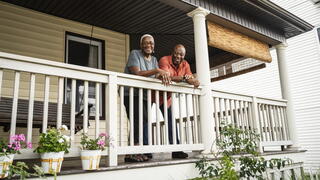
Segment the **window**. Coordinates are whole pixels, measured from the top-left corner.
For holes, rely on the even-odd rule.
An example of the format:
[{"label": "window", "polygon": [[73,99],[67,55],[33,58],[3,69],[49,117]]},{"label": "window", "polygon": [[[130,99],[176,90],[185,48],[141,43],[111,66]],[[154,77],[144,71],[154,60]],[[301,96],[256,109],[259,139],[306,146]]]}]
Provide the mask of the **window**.
[{"label": "window", "polygon": [[[103,49],[104,41],[81,36],[70,33],[66,33],[66,63],[93,68],[102,69],[103,65]],[[84,81],[77,80],[76,87],[76,111],[78,112],[83,109]],[[90,116],[95,116],[95,83],[91,82],[89,84],[88,99],[88,103],[93,105],[90,110]],[[65,83],[65,103],[71,103],[71,83],[72,83],[71,79],[67,79]],[[100,116],[102,116],[102,107],[103,101],[102,87],[100,87],[100,94],[102,94],[100,97]]]}]

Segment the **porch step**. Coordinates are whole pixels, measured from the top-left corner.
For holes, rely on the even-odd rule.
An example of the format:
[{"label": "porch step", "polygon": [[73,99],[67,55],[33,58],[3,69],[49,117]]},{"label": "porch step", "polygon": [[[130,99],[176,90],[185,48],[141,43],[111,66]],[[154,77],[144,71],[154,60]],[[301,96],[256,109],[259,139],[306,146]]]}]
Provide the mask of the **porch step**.
[{"label": "porch step", "polygon": [[[195,157],[190,158],[181,160],[173,159],[154,159],[147,162],[137,163],[119,163],[119,165],[115,167],[106,167],[106,158],[102,158],[101,165],[99,170],[91,171],[85,171],[81,169],[81,165],[80,158],[66,158],[63,164],[62,171],[57,178],[60,180],[68,179],[86,180],[91,178],[95,180],[110,179],[120,180],[125,179],[139,180],[144,179],[160,180],[173,179],[175,180],[188,179],[199,177],[198,171],[195,167],[195,163],[200,159]],[[297,165],[301,166],[301,162],[303,162],[304,156],[304,151],[299,151],[295,150],[296,151],[269,152],[262,155],[267,159],[276,158],[283,158],[287,157],[298,163],[292,165],[298,167]],[[210,159],[213,161],[216,159]]]}]

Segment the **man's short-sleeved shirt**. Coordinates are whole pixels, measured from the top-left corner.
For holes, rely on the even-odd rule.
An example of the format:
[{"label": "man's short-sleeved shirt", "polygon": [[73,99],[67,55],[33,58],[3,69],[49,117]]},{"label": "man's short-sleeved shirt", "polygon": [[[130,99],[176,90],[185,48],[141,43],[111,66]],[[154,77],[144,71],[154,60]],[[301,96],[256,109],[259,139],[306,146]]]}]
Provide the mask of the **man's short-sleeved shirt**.
[{"label": "man's short-sleeved shirt", "polygon": [[[159,67],[164,70],[170,73],[170,76],[179,76],[192,75],[192,74],[189,63],[185,60],[183,60],[180,64],[178,68],[172,63],[172,56],[165,56],[161,58],[159,62]],[[171,93],[168,93],[168,102],[167,100],[168,107],[170,107],[172,102],[171,101]],[[162,94],[160,92],[160,104],[164,103],[163,102]]]},{"label": "man's short-sleeved shirt", "polygon": [[[141,50],[132,50],[129,56],[128,61],[125,67],[124,72],[128,74],[133,74],[130,70],[129,68],[134,66],[139,68],[141,71],[145,71],[154,69],[159,68],[158,64],[157,59],[156,57],[152,56],[150,61],[146,60],[145,59]],[[124,89],[124,94],[125,96],[129,96],[129,89],[130,88],[126,87]],[[133,95],[138,96],[138,92],[136,88]],[[147,97],[147,95],[148,94],[144,93],[143,97],[146,101]],[[155,75],[151,75],[153,76],[148,76],[151,77],[155,77]]]},{"label": "man's short-sleeved shirt", "polygon": [[192,72],[191,72],[189,63],[185,60],[183,60],[180,64],[178,68],[172,63],[172,56],[165,56],[161,58],[159,62],[159,67],[164,70],[170,73],[170,76],[179,76],[192,75]]}]

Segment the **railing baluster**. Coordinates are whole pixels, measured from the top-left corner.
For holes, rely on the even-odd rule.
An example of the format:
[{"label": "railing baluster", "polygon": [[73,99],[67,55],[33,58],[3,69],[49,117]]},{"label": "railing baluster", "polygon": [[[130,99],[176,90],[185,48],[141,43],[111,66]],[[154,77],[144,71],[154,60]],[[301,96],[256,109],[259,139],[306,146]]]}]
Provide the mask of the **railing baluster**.
[{"label": "railing baluster", "polygon": [[196,97],[197,99],[196,95],[192,95],[193,101],[193,113],[194,129],[194,140],[195,144],[199,143],[198,130],[198,119],[197,115],[198,117],[197,108],[197,102]]},{"label": "railing baluster", "polygon": [[169,144],[169,136],[168,121],[168,110],[167,97],[167,93],[165,90],[163,93],[163,101],[164,115],[163,113],[164,119],[164,123],[165,133],[164,137],[165,139],[164,144]]},{"label": "railing baluster", "polygon": [[33,117],[34,102],[35,88],[35,74],[31,73],[30,75],[30,79],[29,94],[29,99],[28,112],[28,116],[27,133],[27,142],[32,142],[32,133]]},{"label": "railing baluster", "polygon": [[50,85],[50,78],[49,76],[45,76],[45,84],[44,95],[44,99],[43,116],[43,121],[42,132],[45,133],[47,129],[48,123],[48,109],[49,101]]},{"label": "railing baluster", "polygon": [[129,111],[130,127],[130,146],[133,146],[134,144],[134,130],[135,132],[134,125],[134,101],[133,103],[134,99],[134,91],[133,87],[130,87],[129,90]]},{"label": "railing baluster", "polygon": [[161,136],[160,135],[160,119],[159,104],[159,91],[157,90],[155,94],[156,102],[156,144],[159,145],[160,145]]},{"label": "railing baluster", "polygon": [[232,104],[234,104],[232,99],[229,100],[230,114],[232,127],[235,127],[235,120],[234,117],[235,119],[234,113],[234,109],[232,108]]},{"label": "railing baluster", "polygon": [[176,111],[176,103],[175,105],[176,99],[176,93],[173,92],[171,97],[172,99],[171,109],[172,117],[172,136],[173,144],[177,144],[177,140],[176,121],[175,115]]},{"label": "railing baluster", "polygon": [[248,126],[249,130],[251,130],[252,131],[254,126],[253,123],[253,118],[252,107],[252,103],[250,102],[248,102]]},{"label": "railing baluster", "polygon": [[189,111],[190,107],[190,103],[191,103],[188,96],[190,95],[187,94],[185,95],[186,99],[185,97],[186,101],[186,108],[187,124],[186,122],[187,130],[187,134],[188,144],[192,144],[193,140],[192,142],[193,137],[192,132],[190,119],[190,115],[191,113]]},{"label": "railing baluster", "polygon": [[[95,90],[96,95],[95,96],[95,137],[97,138],[99,136],[100,132],[100,83],[96,83]],[[122,103],[120,104],[121,108],[123,104],[123,85],[122,87]],[[122,114],[121,118],[123,115],[123,107],[122,110]],[[120,140],[121,138],[121,133],[120,135]],[[122,130],[121,127],[120,130]]]},{"label": "railing baluster", "polygon": [[139,145],[141,145],[142,147],[143,143],[143,89],[141,88],[139,88]]},{"label": "railing baluster", "polygon": [[234,100],[234,104],[235,118],[235,127],[237,128],[241,127],[239,125],[239,118],[238,111],[237,107],[238,109],[237,104],[238,100]]},{"label": "railing baluster", "polygon": [[249,106],[247,106],[248,102],[246,101],[243,102],[244,108],[244,125],[246,126],[244,126],[246,130],[249,130],[249,120],[247,107]]},{"label": "railing baluster", "polygon": [[[14,135],[15,135],[16,127],[17,114],[18,102],[19,93],[20,79],[20,72],[15,72],[14,89],[13,98],[12,111],[11,120],[10,137]],[[10,140],[11,142],[11,137]]]},{"label": "railing baluster", "polygon": [[244,129],[244,121],[243,106],[243,102],[241,99],[239,102],[239,121],[240,127],[243,131]]},{"label": "railing baluster", "polygon": [[224,99],[225,114],[225,116],[226,124],[230,124],[229,121],[229,110],[227,101],[230,99]]},{"label": "railing baluster", "polygon": [[74,140],[75,130],[75,118],[76,102],[76,80],[74,79],[72,79],[71,96],[71,110],[70,117],[71,115],[70,120],[70,134],[71,140]]},{"label": "railing baluster", "polygon": [[264,138],[265,141],[269,141],[268,130],[268,129],[266,121],[266,110],[265,105],[261,104],[262,118],[264,132],[265,136],[265,140]]},{"label": "railing baluster", "polygon": [[85,81],[84,84],[84,95],[83,99],[84,97],[83,111],[84,109],[83,114],[83,132],[86,133],[88,132],[88,97],[89,85],[88,81]]},{"label": "railing baluster", "polygon": [[152,145],[152,110],[151,97],[152,99],[151,94],[152,96],[151,91],[149,88],[147,91],[147,100],[148,116],[148,142],[149,140],[148,144],[151,145]]},{"label": "railing baluster", "polygon": [[59,88],[58,90],[58,94],[57,111],[57,126],[56,126],[59,130],[62,124],[62,110],[64,94],[63,89],[64,91],[64,78],[60,77],[58,79],[58,85],[59,83],[58,88]]},{"label": "railing baluster", "polygon": [[214,110],[215,124],[216,138],[219,138],[219,133],[220,135],[219,130],[219,120],[218,111],[217,100],[219,100],[219,98],[215,97],[213,99]]},{"label": "railing baluster", "polygon": [[124,87],[122,86],[121,85],[119,89],[120,99],[120,108],[119,106],[120,114],[120,130],[119,128],[120,140],[119,138],[120,143],[119,146],[123,146],[124,144],[123,142],[124,138],[123,140],[124,128],[124,122],[125,124],[124,119],[124,110],[123,106],[124,102]]},{"label": "railing baluster", "polygon": [[220,115],[219,122],[218,121],[219,128],[218,129],[220,133],[220,128],[222,123],[224,122],[225,124],[224,120],[225,122],[225,118],[223,108],[223,98],[219,98],[218,103],[219,107],[219,111]]},{"label": "railing baluster", "polygon": [[183,114],[182,110],[183,112],[182,108],[182,104],[183,104],[181,95],[183,95],[179,93],[179,128],[180,142],[181,144],[185,144],[185,139],[183,131],[184,127],[183,129],[183,116],[182,112]]}]

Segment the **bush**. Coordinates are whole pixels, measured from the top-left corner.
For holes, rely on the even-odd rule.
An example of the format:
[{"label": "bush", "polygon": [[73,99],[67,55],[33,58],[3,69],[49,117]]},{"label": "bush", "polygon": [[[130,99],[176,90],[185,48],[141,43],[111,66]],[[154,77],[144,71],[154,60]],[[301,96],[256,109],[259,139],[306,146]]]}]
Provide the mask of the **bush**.
[{"label": "bush", "polygon": [[[266,160],[256,151],[258,147],[259,137],[254,131],[244,130],[239,129],[234,127],[230,125],[225,125],[227,126],[222,126],[221,135],[220,139],[215,142],[219,150],[215,153],[212,154],[218,159],[216,164],[210,163],[205,157],[196,163],[196,168],[198,168],[201,179],[226,180],[224,179],[233,180],[237,180],[242,178],[249,179],[253,178],[256,179],[263,179],[263,173],[269,168],[273,168],[275,167],[279,169],[287,164],[291,164],[291,160],[287,159],[276,159]],[[237,170],[236,166],[240,168]]]}]

